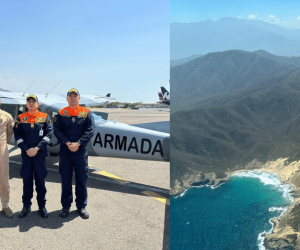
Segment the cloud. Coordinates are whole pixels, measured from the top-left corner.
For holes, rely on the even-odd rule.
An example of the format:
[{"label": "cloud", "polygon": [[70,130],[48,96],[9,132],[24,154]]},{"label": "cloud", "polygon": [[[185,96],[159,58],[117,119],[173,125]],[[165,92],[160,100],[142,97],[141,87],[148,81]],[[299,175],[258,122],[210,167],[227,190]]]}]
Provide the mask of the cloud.
[{"label": "cloud", "polygon": [[242,17],[242,15],[239,15],[238,18],[241,19]]},{"label": "cloud", "polygon": [[267,18],[266,22],[273,23],[278,23],[281,21],[273,15],[271,15]]},{"label": "cloud", "polygon": [[300,16],[296,16],[298,17],[295,19],[300,20]]},{"label": "cloud", "polygon": [[257,14],[250,14],[248,17],[248,19],[254,20],[257,19]]}]

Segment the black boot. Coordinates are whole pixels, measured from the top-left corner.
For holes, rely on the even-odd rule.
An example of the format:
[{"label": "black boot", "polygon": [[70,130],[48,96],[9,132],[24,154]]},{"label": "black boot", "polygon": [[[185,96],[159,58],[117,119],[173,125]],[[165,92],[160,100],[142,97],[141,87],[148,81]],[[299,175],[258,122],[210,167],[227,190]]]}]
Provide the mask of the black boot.
[{"label": "black boot", "polygon": [[68,216],[70,208],[63,208],[60,213],[60,217],[62,218],[66,218]]},{"label": "black boot", "polygon": [[42,218],[48,218],[48,213],[45,207],[39,207],[39,212]]},{"label": "black boot", "polygon": [[23,207],[19,215],[18,216],[19,218],[23,218],[27,216],[27,215],[31,210],[31,208],[29,207]]},{"label": "black boot", "polygon": [[86,219],[90,218],[89,217],[89,214],[88,213],[85,209],[85,208],[78,209],[80,208],[78,208],[77,210],[79,214],[81,217],[81,218]]}]

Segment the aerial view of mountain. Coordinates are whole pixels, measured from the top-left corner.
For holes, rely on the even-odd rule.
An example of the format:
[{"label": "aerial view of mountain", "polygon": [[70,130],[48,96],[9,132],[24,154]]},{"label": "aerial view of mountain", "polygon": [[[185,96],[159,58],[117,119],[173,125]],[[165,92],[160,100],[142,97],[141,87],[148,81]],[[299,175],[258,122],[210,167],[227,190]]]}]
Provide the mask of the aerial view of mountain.
[{"label": "aerial view of mountain", "polygon": [[170,60],[170,67],[177,66],[182,64],[193,59],[200,57],[202,55],[194,55],[186,58],[184,58],[177,60]]},{"label": "aerial view of mountain", "polygon": [[[300,145],[300,57],[289,57],[277,56],[265,51],[248,52],[239,50],[210,53],[188,61],[180,65],[171,67],[171,79],[173,99],[171,121],[171,158],[171,186],[172,194],[182,193],[189,186],[207,184],[216,185],[229,179],[232,173],[240,170],[263,169],[281,174],[283,180],[294,185],[293,198],[300,198],[300,155],[299,151]],[[295,204],[282,218],[277,224],[278,231],[291,226],[296,231],[298,231],[298,225],[294,220],[295,214],[300,214],[299,205]],[[265,244],[274,244],[266,239],[275,235],[266,237]]]},{"label": "aerial view of mountain", "polygon": [[[265,51],[248,52],[239,50],[210,53],[192,60],[178,66],[171,67],[171,75],[173,98],[177,100],[172,106],[172,112],[182,109],[185,109],[198,102],[202,103],[205,107],[210,103],[213,105],[229,98],[232,102],[231,92],[237,90],[242,90],[246,87],[249,88],[269,86],[279,82],[296,71],[300,65],[300,57],[291,57],[276,56]],[[222,93],[226,93],[230,96],[214,99],[210,99],[214,96]]]},{"label": "aerial view of mountain", "polygon": [[239,19],[228,17],[216,21],[208,20],[200,22],[184,23],[172,22],[170,28],[170,38],[171,60],[176,60],[196,55],[204,55],[210,52],[225,51],[225,50],[240,49],[248,51],[265,50],[275,55],[290,56],[300,55],[300,29],[292,30],[260,20]]}]

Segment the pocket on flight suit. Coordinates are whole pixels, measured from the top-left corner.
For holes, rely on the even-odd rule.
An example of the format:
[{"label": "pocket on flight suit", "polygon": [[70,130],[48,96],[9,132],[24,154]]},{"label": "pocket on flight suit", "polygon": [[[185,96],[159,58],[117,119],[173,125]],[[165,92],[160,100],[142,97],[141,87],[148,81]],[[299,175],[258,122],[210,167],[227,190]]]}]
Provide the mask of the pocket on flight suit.
[{"label": "pocket on flight suit", "polygon": [[86,118],[79,118],[77,121],[77,126],[84,126],[86,123]]},{"label": "pocket on flight suit", "polygon": [[63,125],[70,125],[71,120],[70,117],[61,117],[61,122],[62,120]]},{"label": "pocket on flight suit", "polygon": [[[33,129],[34,135],[34,145],[38,145],[40,141],[41,141],[44,136],[43,123],[35,123],[35,125]],[[41,151],[38,151],[37,155],[38,157],[40,152],[41,154]],[[41,132],[42,130],[42,134]]]},{"label": "pocket on flight suit", "polygon": [[[36,124],[34,128],[34,129],[39,136],[39,137],[43,137],[44,136],[44,132],[43,127],[44,123],[36,123]],[[41,129],[43,132],[43,133],[41,136],[40,133]]]},{"label": "pocket on flight suit", "polygon": [[27,123],[22,123],[22,129],[26,132],[30,132],[31,128],[31,124]]}]

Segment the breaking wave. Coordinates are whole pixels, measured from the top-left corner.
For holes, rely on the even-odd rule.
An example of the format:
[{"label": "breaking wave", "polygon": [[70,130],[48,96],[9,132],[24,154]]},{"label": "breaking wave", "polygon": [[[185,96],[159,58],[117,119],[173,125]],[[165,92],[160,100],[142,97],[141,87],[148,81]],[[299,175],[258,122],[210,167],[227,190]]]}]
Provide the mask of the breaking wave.
[{"label": "breaking wave", "polygon": [[233,174],[232,176],[243,177],[254,178],[258,178],[265,185],[271,185],[273,186],[280,191],[287,202],[289,206],[283,207],[272,207],[267,210],[271,211],[269,212],[282,211],[279,216],[276,216],[270,219],[269,221],[272,226],[272,228],[267,232],[265,231],[259,234],[257,239],[258,241],[259,250],[263,250],[267,249],[263,246],[264,240],[266,234],[270,234],[273,230],[274,224],[272,221],[272,219],[281,217],[288,209],[294,202],[294,198],[292,197],[290,192],[293,191],[293,187],[290,185],[286,184],[282,184],[279,175],[275,173],[270,173],[259,170],[250,170],[248,171],[244,171]]},{"label": "breaking wave", "polygon": [[181,193],[178,194],[174,196],[174,198],[183,197],[189,189],[196,188],[201,188],[205,186],[206,187],[208,187],[212,189],[218,188],[220,186],[226,182],[222,182],[216,186],[208,184],[196,186],[192,186],[186,189]]}]

